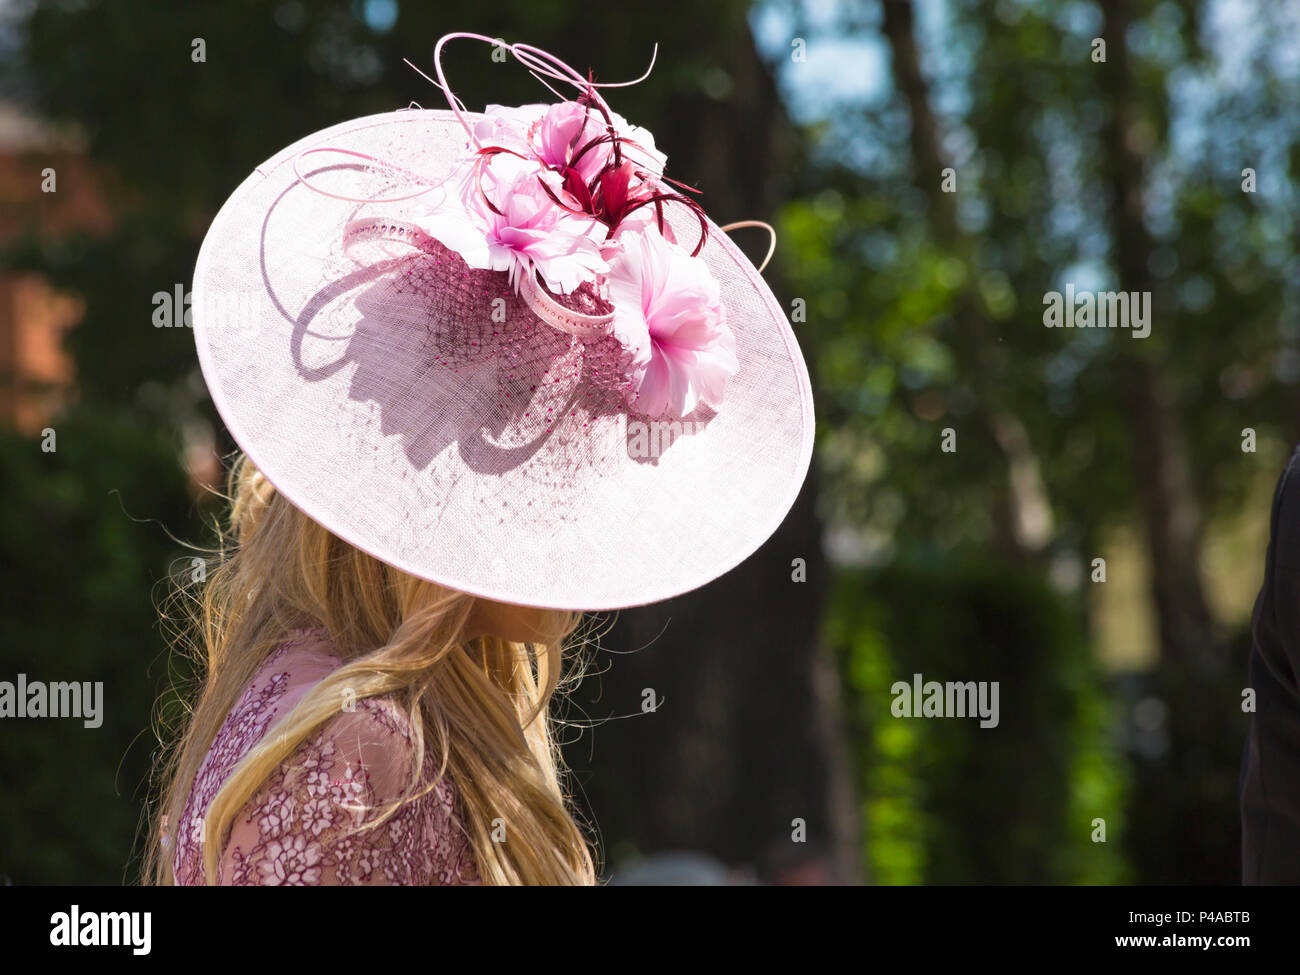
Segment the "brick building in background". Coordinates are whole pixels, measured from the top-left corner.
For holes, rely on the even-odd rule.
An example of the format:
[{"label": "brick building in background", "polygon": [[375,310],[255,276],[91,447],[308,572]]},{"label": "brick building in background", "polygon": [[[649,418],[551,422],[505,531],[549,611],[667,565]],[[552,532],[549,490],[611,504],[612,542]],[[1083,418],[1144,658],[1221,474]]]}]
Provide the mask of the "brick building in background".
[{"label": "brick building in background", "polygon": [[[111,214],[76,135],[35,120],[11,104],[0,104],[0,248],[8,247],[27,235],[56,235],[79,231],[104,232],[111,224]],[[84,310],[81,300],[55,291],[41,274],[0,267],[0,425],[35,435],[48,426],[75,393],[75,377],[72,360],[63,349],[63,335],[80,320]],[[56,192],[42,191],[47,169],[54,170]]]}]

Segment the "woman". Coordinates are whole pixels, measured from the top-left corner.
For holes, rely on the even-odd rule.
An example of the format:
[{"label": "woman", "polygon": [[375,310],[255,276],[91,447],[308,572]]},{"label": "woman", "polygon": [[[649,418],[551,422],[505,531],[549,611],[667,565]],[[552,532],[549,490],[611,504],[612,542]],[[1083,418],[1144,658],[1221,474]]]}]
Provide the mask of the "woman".
[{"label": "woman", "polygon": [[[393,569],[332,535],[293,507],[245,460],[233,470],[231,528],[235,551],[212,575],[203,591],[201,628],[210,676],[181,745],[165,807],[176,849],[162,845],[158,879],[190,884],[212,877],[234,884],[474,882],[507,883],[592,883],[593,867],[586,839],[564,803],[546,705],[560,670],[560,644],[576,623],[576,614],[508,606],[465,595]],[[511,842],[492,842],[503,815]],[[199,842],[208,833],[230,838],[221,846]],[[405,793],[411,798],[404,808],[392,808]],[[446,782],[458,783],[454,801]]]},{"label": "woman", "polygon": [[192,305],[199,359],[214,402],[243,455],[232,470],[229,553],[203,583],[196,642],[206,659],[205,684],[168,765],[148,867],[153,882],[187,884],[593,884],[591,847],[565,799],[548,706],[560,679],[562,647],[586,612],[642,605],[700,587],[754,552],[787,513],[808,469],[813,427],[807,373],[786,319],[755,268],[669,179],[652,136],[613,113],[593,83],[559,60],[523,44],[508,48],[533,74],[577,88],[575,100],[466,113],[445,82],[440,49],[458,33],[437,43],[434,66],[451,111],[408,111],[350,121],[290,146],[251,173],[213,221],[196,266]]}]

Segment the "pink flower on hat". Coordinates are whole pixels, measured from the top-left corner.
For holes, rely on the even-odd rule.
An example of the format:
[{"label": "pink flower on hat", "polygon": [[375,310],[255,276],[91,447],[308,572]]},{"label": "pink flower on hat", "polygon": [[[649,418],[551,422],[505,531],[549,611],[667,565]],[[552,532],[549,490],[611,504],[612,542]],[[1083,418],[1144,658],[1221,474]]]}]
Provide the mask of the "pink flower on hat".
[{"label": "pink flower on hat", "polygon": [[611,111],[609,124],[600,110],[580,102],[566,101],[551,105],[532,130],[531,145],[540,160],[560,172],[572,168],[583,182],[590,183],[611,163],[614,148],[608,136],[610,122],[619,141],[620,156],[652,176],[662,175],[667,158],[655,148],[653,137],[647,130],[632,126],[621,116]]},{"label": "pink flower on hat", "polygon": [[[646,415],[689,415],[701,403],[720,406],[727,379],[739,371],[734,335],[726,323],[720,291],[705,262],[680,247],[662,213],[665,203],[685,204],[700,221],[699,252],[709,231],[701,207],[662,176],[666,157],[656,149],[650,132],[627,123],[590,89],[577,100],[550,105],[492,106],[472,126],[473,140],[445,185],[449,191],[418,223],[425,232],[459,254],[473,268],[507,272],[515,290],[537,273],[551,292],[569,295],[585,287],[604,298],[613,311],[590,328],[609,329],[628,352],[625,365],[630,401]],[[574,328],[573,316],[536,295],[527,299],[534,312],[566,332]]]},{"label": "pink flower on hat", "polygon": [[592,143],[606,133],[602,117],[592,109],[576,102],[566,101],[550,106],[538,123],[531,140],[532,147],[541,161],[558,172],[573,168],[584,182],[593,180],[608,160],[610,148],[607,143]]},{"label": "pink flower on hat", "polygon": [[612,263],[607,283],[614,309],[613,328],[615,336],[631,353],[632,363],[628,370],[634,404],[645,414],[687,416],[702,401],[714,407],[722,401],[726,380],[739,370],[734,335],[726,323],[719,288],[703,260],[690,256],[667,241],[654,229],[620,235],[620,253]]},{"label": "pink flower on hat", "polygon": [[668,158],[656,148],[653,136],[648,130],[631,124],[622,116],[610,109],[608,124],[603,113],[593,106],[577,101],[564,101],[550,105],[536,104],[521,106],[489,105],[472,130],[479,145],[504,147],[520,154],[533,156],[548,167],[562,173],[572,167],[584,182],[592,181],[610,161],[614,149],[607,135],[611,123],[622,155],[651,176],[662,176]]}]

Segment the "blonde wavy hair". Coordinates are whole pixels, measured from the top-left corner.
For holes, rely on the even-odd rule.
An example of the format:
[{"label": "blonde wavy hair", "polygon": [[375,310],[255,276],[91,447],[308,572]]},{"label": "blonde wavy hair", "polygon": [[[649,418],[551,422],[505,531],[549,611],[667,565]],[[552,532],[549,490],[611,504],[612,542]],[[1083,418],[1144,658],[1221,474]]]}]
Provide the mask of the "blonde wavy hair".
[{"label": "blonde wavy hair", "polygon": [[[174,593],[185,613],[164,612],[164,620],[180,620],[181,649],[196,657],[202,680],[197,698],[170,734],[158,723],[164,748],[142,864],[145,884],[173,885],[173,848],[165,838],[175,833],[196,774],[220,727],[260,665],[289,630],[308,625],[325,625],[344,664],[324,678],[239,761],[210,805],[204,823],[202,850],[206,883],[216,883],[222,847],[237,814],[283,761],[340,711],[340,702],[389,694],[409,716],[414,745],[411,787],[400,802],[413,801],[437,783],[417,780],[430,749],[456,791],[459,812],[483,884],[594,884],[593,856],[584,830],[574,817],[562,787],[562,769],[549,705],[561,681],[562,648],[581,623],[581,614],[539,610],[541,632],[532,644],[467,633],[479,599],[397,571],[338,538],[297,510],[241,455],[230,472],[228,517],[215,565],[204,580]],[[494,820],[507,823],[506,842],[493,842]],[[399,809],[399,801],[365,828],[376,827]]]}]

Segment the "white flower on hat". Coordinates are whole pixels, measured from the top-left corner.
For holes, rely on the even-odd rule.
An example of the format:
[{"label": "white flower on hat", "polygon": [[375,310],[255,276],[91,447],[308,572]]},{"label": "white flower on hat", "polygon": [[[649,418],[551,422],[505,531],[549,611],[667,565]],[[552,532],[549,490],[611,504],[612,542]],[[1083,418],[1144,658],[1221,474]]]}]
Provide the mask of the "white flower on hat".
[{"label": "white flower on hat", "polygon": [[449,194],[433,212],[415,221],[422,230],[460,255],[471,268],[506,271],[516,289],[522,274],[538,272],[550,290],[565,294],[608,270],[599,247],[607,229],[595,217],[579,215],[555,202],[568,196],[557,173],[508,152],[500,152],[490,157],[480,156],[477,164],[462,171],[458,193]]}]

